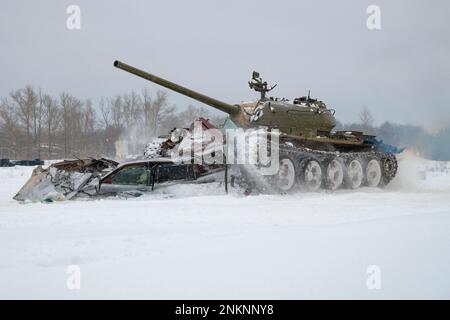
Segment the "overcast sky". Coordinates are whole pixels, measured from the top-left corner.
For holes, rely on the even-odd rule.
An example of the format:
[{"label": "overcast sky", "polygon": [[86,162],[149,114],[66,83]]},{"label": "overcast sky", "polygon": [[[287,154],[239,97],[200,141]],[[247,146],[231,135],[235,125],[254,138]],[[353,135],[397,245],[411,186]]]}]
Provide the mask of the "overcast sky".
[{"label": "overcast sky", "polygon": [[[309,88],[313,97],[318,97],[337,110],[337,117],[344,122],[356,121],[362,107],[367,106],[372,112],[377,123],[389,120],[396,122],[429,125],[450,120],[450,0],[415,1],[410,0],[298,1],[229,1],[147,1],[79,1],[41,1],[1,0],[0,19],[0,96],[6,96],[11,90],[30,84],[52,94],[68,91],[81,98],[97,98],[147,87],[153,91],[158,90],[157,86],[114,68],[111,62],[118,59],[227,102],[233,103],[256,99],[257,94],[249,90],[247,83],[253,70],[258,70],[269,83],[279,83],[272,95],[291,99],[306,94]],[[66,7],[76,3],[81,9],[81,30],[67,30],[66,25]],[[381,7],[381,30],[368,30],[366,9],[371,3]],[[176,93],[170,93],[170,101],[182,107],[195,102]]]}]

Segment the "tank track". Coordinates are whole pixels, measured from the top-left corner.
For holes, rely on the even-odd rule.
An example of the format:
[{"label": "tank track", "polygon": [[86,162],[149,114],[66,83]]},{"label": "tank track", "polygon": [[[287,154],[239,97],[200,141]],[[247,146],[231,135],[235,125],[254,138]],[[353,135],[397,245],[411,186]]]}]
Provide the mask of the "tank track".
[{"label": "tank track", "polygon": [[[387,185],[396,175],[398,167],[398,163],[394,154],[388,153],[375,149],[360,151],[345,152],[316,150],[299,146],[293,146],[290,142],[279,144],[279,159],[287,158],[291,159],[295,167],[296,175],[296,183],[301,182],[301,177],[304,167],[309,161],[314,160],[319,163],[323,171],[332,160],[336,159],[346,166],[353,160],[359,160],[362,165],[364,173],[368,162],[373,159],[379,160],[381,168],[381,179],[379,187]],[[266,192],[281,191],[279,190],[273,190],[275,185],[274,176],[255,177],[255,175],[248,172],[248,168],[241,171],[244,184],[245,188],[253,191]],[[322,188],[326,188],[326,182],[324,177],[322,183]],[[361,185],[363,187],[364,181]]]},{"label": "tank track", "polygon": [[322,166],[326,166],[330,161],[336,158],[339,158],[347,164],[353,159],[357,159],[363,162],[364,165],[372,159],[376,159],[380,161],[382,170],[383,185],[387,184],[396,176],[398,165],[395,155],[377,150],[354,152],[336,152],[317,150],[306,148],[290,146],[286,144],[279,145],[280,154],[280,158],[283,156],[290,156],[297,160],[297,164],[313,159],[320,162]]}]

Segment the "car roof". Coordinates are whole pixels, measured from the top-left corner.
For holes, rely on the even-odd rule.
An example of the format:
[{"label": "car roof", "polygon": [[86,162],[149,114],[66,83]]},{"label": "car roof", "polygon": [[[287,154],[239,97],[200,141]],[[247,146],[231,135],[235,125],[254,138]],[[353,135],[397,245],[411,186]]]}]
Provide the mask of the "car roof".
[{"label": "car roof", "polygon": [[117,168],[130,165],[136,164],[155,163],[174,163],[174,161],[172,159],[168,158],[163,158],[162,157],[158,158],[142,159],[137,160],[133,160],[120,163]]}]

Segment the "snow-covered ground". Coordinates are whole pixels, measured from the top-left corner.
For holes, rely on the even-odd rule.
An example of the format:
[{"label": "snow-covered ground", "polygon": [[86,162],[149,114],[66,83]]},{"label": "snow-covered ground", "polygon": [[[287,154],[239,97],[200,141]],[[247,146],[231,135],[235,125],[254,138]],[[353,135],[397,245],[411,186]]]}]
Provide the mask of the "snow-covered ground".
[{"label": "snow-covered ground", "polygon": [[[365,298],[372,299],[395,298],[450,298],[450,164],[425,161],[409,156],[402,160],[399,175],[386,190],[365,188],[355,191],[343,190],[336,192],[304,193],[282,196],[266,195],[245,197],[236,194],[224,195],[223,187],[217,184],[177,186],[136,199],[82,200],[46,204],[42,203],[20,204],[10,198],[30,176],[32,167],[0,168],[0,298],[105,298],[206,299],[227,298],[242,299]],[[66,283],[76,275],[66,273],[69,265],[78,266],[81,273],[80,290],[69,290]],[[382,288],[369,290],[367,280],[379,279]]]}]

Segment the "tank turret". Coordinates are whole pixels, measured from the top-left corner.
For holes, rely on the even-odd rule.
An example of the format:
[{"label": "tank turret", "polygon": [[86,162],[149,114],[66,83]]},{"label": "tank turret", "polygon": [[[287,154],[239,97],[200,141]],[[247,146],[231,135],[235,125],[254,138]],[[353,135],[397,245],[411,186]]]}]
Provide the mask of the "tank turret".
[{"label": "tank turret", "polygon": [[237,104],[233,105],[205,95],[177,84],[124,63],[116,60],[114,66],[128,72],[184,95],[229,114],[230,118],[237,126],[245,128],[263,126],[272,129],[278,129],[283,133],[291,135],[310,137],[314,137],[322,133],[330,132],[336,124],[334,116],[334,110],[327,109],[326,105],[322,102],[314,99],[306,98],[298,98],[292,103],[285,99],[266,98],[266,94],[277,86],[276,85],[269,88],[267,82],[263,81],[258,72],[253,72],[252,80],[249,83],[250,88],[260,93],[260,98],[257,102]]}]

